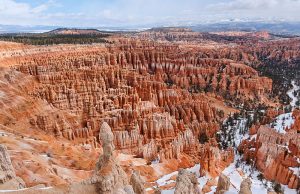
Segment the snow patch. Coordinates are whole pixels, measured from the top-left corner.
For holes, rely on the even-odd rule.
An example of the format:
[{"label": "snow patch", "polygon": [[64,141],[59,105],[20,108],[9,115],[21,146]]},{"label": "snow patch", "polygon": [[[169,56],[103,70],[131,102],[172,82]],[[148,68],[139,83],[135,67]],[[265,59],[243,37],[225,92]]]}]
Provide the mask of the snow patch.
[{"label": "snow patch", "polygon": [[287,94],[292,100],[290,104],[294,109],[296,107],[296,103],[298,100],[298,99],[295,95],[294,97],[294,92],[300,90],[300,87],[295,84],[295,81],[292,81],[291,83],[293,87],[292,89],[287,92]]},{"label": "snow patch", "polygon": [[161,194],[174,194],[175,190],[176,189],[172,189],[170,190],[163,190],[162,189]]},{"label": "snow patch", "polygon": [[300,167],[289,167],[289,169],[293,171],[293,174],[297,175],[295,176],[300,176]]},{"label": "snow patch", "polygon": [[173,172],[169,174],[163,176],[155,182],[159,185],[157,186],[162,186],[175,182],[174,180],[170,180],[171,177],[177,175],[178,173],[178,171],[174,171],[176,172]]},{"label": "snow patch", "polygon": [[288,128],[289,128],[294,124],[295,120],[292,115],[292,113],[284,113],[286,114],[282,114],[276,117],[275,121],[271,124],[271,128],[273,124],[274,127],[273,128],[279,133],[284,134],[286,133],[285,129]]}]

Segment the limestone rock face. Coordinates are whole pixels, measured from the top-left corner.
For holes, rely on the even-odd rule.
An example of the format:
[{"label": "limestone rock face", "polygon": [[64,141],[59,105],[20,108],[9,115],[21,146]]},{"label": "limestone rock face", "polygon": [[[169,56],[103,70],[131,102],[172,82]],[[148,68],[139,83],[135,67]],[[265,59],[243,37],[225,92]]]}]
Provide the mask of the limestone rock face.
[{"label": "limestone rock face", "polygon": [[219,177],[219,178],[216,190],[216,194],[224,194],[227,190],[228,192],[231,182],[230,184],[230,179],[228,177],[223,174],[222,173]]},{"label": "limestone rock face", "polygon": [[251,187],[252,182],[251,181],[249,178],[247,178],[243,180],[240,186],[240,189],[239,194],[252,194]]},{"label": "limestone rock face", "polygon": [[176,180],[175,194],[199,194],[201,193],[198,187],[198,182],[195,174],[187,171],[188,170],[182,169],[180,169]]},{"label": "limestone rock face", "polygon": [[101,126],[100,131],[99,137],[101,141],[103,149],[103,153],[100,157],[96,165],[96,170],[94,176],[91,178],[90,183],[94,184],[98,193],[105,194],[117,194],[121,193],[128,194],[133,194],[134,192],[132,188],[128,183],[127,176],[123,169],[118,165],[113,156],[114,147],[113,140],[114,138],[111,129],[108,124],[104,122]]},{"label": "limestone rock face", "polygon": [[20,189],[25,188],[25,184],[23,180],[21,178],[17,177],[13,168],[8,152],[6,147],[2,145],[0,145],[0,189],[10,190],[16,189]]}]

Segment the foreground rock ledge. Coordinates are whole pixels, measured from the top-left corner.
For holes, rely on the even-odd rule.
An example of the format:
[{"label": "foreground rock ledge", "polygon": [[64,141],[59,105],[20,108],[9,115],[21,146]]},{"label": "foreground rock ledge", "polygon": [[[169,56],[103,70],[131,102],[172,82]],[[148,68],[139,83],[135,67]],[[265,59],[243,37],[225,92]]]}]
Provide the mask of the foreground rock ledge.
[{"label": "foreground rock ledge", "polygon": [[184,169],[181,169],[178,174],[178,176],[176,180],[175,194],[201,194],[200,190],[199,190],[197,178],[195,174],[188,171]]},{"label": "foreground rock ledge", "polygon": [[14,170],[6,147],[2,145],[0,145],[0,190],[8,190],[21,189],[26,187],[24,181],[19,177],[17,177]]}]

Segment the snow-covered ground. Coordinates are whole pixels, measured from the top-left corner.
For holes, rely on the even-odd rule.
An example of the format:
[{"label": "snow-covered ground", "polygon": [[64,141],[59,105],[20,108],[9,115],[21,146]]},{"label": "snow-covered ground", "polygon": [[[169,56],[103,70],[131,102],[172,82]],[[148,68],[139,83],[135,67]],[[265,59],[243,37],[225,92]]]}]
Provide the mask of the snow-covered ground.
[{"label": "snow-covered ground", "polygon": [[292,115],[292,113],[284,113],[286,114],[282,114],[278,116],[277,116],[275,120],[270,126],[273,128],[279,133],[285,134],[286,132],[285,128],[289,128],[294,124],[295,120]]},{"label": "snow-covered ground", "polygon": [[159,185],[157,186],[162,186],[170,184],[176,181],[172,180],[170,180],[172,176],[174,176],[178,174],[178,171],[175,171],[171,173],[163,176],[155,182]]},{"label": "snow-covered ground", "polygon": [[[240,188],[241,182],[251,174],[251,183],[252,181],[251,189],[253,193],[260,193],[262,194],[267,193],[267,189],[266,189],[261,181],[257,180],[257,178],[258,172],[253,172],[250,167],[244,164],[240,165],[243,167],[240,167],[236,168],[235,164],[236,164],[238,157],[236,157],[235,160],[235,162],[233,163],[223,171],[223,175],[224,174],[230,178],[230,182],[232,183],[230,190],[231,193],[238,193]],[[241,172],[245,174],[243,176],[240,174]]]},{"label": "snow-covered ground", "polygon": [[[272,185],[270,181],[263,180],[265,183],[258,179],[259,172],[254,168],[250,166],[245,164],[244,162],[240,163],[240,167],[236,168],[236,163],[240,160],[239,156],[235,156],[234,162],[222,172],[229,177],[232,184],[229,191],[225,193],[229,194],[238,193],[239,188],[241,183],[246,177],[250,178],[252,183],[251,187],[252,193],[257,194],[255,193],[263,194],[267,193],[272,187]],[[285,113],[276,117],[275,122],[271,125],[280,133],[286,133],[285,128],[289,128],[294,122],[294,120],[291,113]],[[294,109],[298,100],[296,96],[294,96],[294,91],[300,90],[300,87],[296,85],[294,81],[292,82],[293,88],[286,93],[292,100],[290,104],[293,110]],[[237,123],[235,137],[234,137],[237,148],[242,139],[249,138],[246,136],[242,137],[239,133],[241,128],[245,127],[244,123],[247,121],[239,120],[241,121]],[[282,185],[285,194],[296,194],[296,189],[289,189],[286,185]],[[293,172],[297,173],[298,168],[292,168]],[[256,135],[250,137],[252,138],[256,138]]]},{"label": "snow-covered ground", "polygon": [[296,85],[295,81],[292,81],[291,83],[293,87],[292,89],[287,92],[287,94],[292,100],[290,104],[293,108],[296,106],[296,101],[297,103],[298,99],[295,95],[294,97],[294,92],[300,90],[300,87]]},{"label": "snow-covered ground", "polygon": [[174,194],[175,190],[176,189],[171,189],[169,190],[163,190],[162,189],[161,194]]},{"label": "snow-covered ground", "polygon": [[[242,118],[240,117],[235,120],[231,121],[225,120],[223,123],[223,127],[218,133],[220,136],[221,145],[224,144],[225,144],[229,147],[235,147],[239,145],[243,139],[247,139],[249,137],[248,132],[249,129],[247,127],[247,118]],[[249,113],[250,115],[249,119],[253,120],[253,114],[251,113]]]},{"label": "snow-covered ground", "polygon": [[[258,179],[259,171],[244,163],[240,163],[240,167],[236,168],[236,164],[240,157],[236,155],[234,162],[226,168],[224,169],[223,174],[230,178],[231,185],[229,191],[226,192],[226,194],[238,194],[240,187],[241,183],[245,178],[249,177],[252,183],[251,188],[253,194],[267,194],[272,187],[272,182],[264,180],[264,183]],[[205,184],[212,178],[208,176],[200,177],[199,173],[200,167],[199,163],[193,167],[186,169],[189,171],[195,173],[198,178],[199,188],[202,189]],[[176,182],[174,180],[170,180],[172,176],[177,175],[179,171],[175,171],[171,173],[166,175],[165,175],[156,181],[159,186],[169,185],[168,184]],[[282,185],[285,194],[296,194],[296,190],[290,189],[286,186]],[[162,190],[162,194],[173,194],[175,190],[174,188],[167,190]],[[216,186],[213,186],[208,194],[213,194],[216,190]],[[216,181],[219,180],[217,176]]]},{"label": "snow-covered ground", "polygon": [[[254,168],[250,166],[245,164],[244,162],[240,164],[240,167],[236,168],[235,164],[236,164],[239,159],[240,159],[239,156],[236,156],[235,159],[234,163],[233,163],[224,170],[223,173],[224,174],[229,177],[232,184],[229,190],[226,194],[238,194],[241,183],[244,179],[248,177],[250,178],[252,183],[251,186],[251,190],[253,194],[267,194],[268,190],[272,190],[272,183],[269,181],[263,180],[263,183],[262,181],[258,179],[259,171],[258,171]],[[294,189],[289,189],[286,185],[282,185],[285,194],[296,194],[296,190]],[[244,175],[241,175],[240,172],[243,172]]]},{"label": "snow-covered ground", "polygon": [[[292,112],[283,114],[277,116],[274,122],[269,125],[276,130],[278,132],[284,134],[286,133],[285,129],[288,128],[289,128],[293,125],[295,121],[292,115]],[[287,92],[287,94],[291,99],[290,105],[291,105],[293,111],[296,106],[296,102],[298,101],[298,99],[294,94],[294,92],[299,90],[300,88],[300,87],[295,84],[295,81],[292,81],[291,83],[293,87],[292,89]]]},{"label": "snow-covered ground", "polygon": [[[250,166],[240,162],[241,167],[236,168],[236,163],[238,163],[238,160],[241,161],[240,157],[236,155],[235,158],[234,162],[226,168],[224,169],[223,174],[230,178],[231,185],[229,191],[226,192],[226,194],[237,194],[239,191],[241,183],[245,178],[250,177],[252,183],[251,187],[252,193],[256,194],[266,194],[267,190],[264,186],[262,182],[257,179],[257,174],[258,176],[259,172],[254,172],[251,168]],[[234,136],[235,145],[237,145],[233,148],[236,149],[243,139],[246,139],[250,136],[247,134],[244,135],[239,132],[244,131],[244,130],[246,126],[247,120],[246,118],[239,118],[236,123],[236,124],[233,128],[235,129],[234,134],[233,132]],[[256,138],[256,135],[250,137],[252,138]],[[253,119],[253,116],[251,115],[250,119]],[[243,176],[240,174],[244,174]]]}]

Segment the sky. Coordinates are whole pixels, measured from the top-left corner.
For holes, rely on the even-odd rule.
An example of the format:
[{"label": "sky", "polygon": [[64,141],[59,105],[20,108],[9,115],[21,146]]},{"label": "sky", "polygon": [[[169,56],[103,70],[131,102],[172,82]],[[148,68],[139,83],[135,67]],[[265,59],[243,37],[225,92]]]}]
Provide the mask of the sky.
[{"label": "sky", "polygon": [[105,26],[109,27],[126,26],[169,25],[185,25],[212,22],[220,22],[229,20],[233,21],[246,20],[250,21],[265,20],[269,21],[271,20],[300,21],[300,0],[0,0],[0,24],[9,25],[42,25],[74,27],[98,27]]}]

